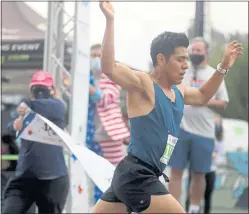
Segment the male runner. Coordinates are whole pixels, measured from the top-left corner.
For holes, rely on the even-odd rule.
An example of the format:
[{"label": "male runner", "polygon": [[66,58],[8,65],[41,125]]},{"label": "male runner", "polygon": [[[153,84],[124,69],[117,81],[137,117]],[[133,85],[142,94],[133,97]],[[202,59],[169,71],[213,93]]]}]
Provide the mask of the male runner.
[{"label": "male runner", "polygon": [[237,57],[242,54],[242,45],[235,41],[229,44],[225,50],[221,63],[217,66],[217,70],[210,79],[200,88],[187,88],[181,84],[185,71],[188,67],[188,62],[187,49],[189,42],[185,34],[165,32],[156,37],[152,42],[150,54],[153,62],[154,70],[150,75],[146,73],[132,71],[131,69],[123,65],[114,63],[114,11],[112,5],[108,2],[100,2],[100,7],[106,18],[106,29],[103,42],[103,49],[101,62],[102,66],[102,71],[114,82],[128,90],[127,109],[130,120],[131,136],[131,140],[128,150],[128,154],[120,163],[116,168],[112,181],[111,187],[105,192],[92,211],[94,213],[123,213],[127,212],[127,207],[129,212],[146,213],[185,213],[184,209],[172,195],[170,195],[165,186],[159,181],[158,177],[161,176],[167,164],[176,143],[181,120],[183,113],[184,104],[197,105],[204,105],[214,94],[224,79],[224,75],[227,71],[234,63]]}]

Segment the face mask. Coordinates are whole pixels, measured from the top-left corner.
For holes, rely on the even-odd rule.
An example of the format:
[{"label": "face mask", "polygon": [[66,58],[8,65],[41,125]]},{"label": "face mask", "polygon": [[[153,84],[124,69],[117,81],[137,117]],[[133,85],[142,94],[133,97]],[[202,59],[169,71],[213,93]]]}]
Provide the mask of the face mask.
[{"label": "face mask", "polygon": [[193,65],[197,66],[201,64],[204,60],[204,55],[195,54],[191,54],[190,56],[189,54],[190,60],[191,61]]},{"label": "face mask", "polygon": [[36,86],[37,87],[32,88],[31,91],[32,94],[35,99],[46,99],[51,97],[51,92],[48,88]]},{"label": "face mask", "polygon": [[101,61],[99,57],[94,57],[96,58],[92,58],[90,62],[90,66],[92,71],[101,71]]}]

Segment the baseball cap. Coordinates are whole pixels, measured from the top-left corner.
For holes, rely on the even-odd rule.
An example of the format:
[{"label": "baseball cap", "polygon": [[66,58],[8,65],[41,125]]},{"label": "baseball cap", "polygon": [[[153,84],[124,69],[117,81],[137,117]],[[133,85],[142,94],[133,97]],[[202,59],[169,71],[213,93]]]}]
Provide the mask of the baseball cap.
[{"label": "baseball cap", "polygon": [[45,71],[38,71],[33,74],[31,82],[29,86],[31,87],[36,85],[40,85],[48,87],[52,87],[54,84],[54,80],[52,76],[49,72]]}]

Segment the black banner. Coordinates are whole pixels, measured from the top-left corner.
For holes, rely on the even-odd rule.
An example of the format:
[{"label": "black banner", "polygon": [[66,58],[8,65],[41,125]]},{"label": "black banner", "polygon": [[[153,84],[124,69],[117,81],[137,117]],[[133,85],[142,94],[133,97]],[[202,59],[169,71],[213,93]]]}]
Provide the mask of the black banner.
[{"label": "black banner", "polygon": [[[43,67],[43,62],[44,44],[44,40],[33,40],[31,41],[2,41],[1,44],[1,58],[0,60],[2,69],[42,69]],[[65,44],[64,66],[69,70],[71,66],[71,55],[70,51],[71,47],[69,44]]]},{"label": "black banner", "polygon": [[43,53],[44,49],[44,40],[33,40],[31,41],[2,41],[1,44],[1,51],[2,55],[4,54],[21,53],[28,53],[26,52],[33,53]]},{"label": "black banner", "polygon": [[[39,54],[32,54],[28,53],[26,54],[22,54],[2,55],[1,58],[1,65],[2,69],[13,69],[17,70],[22,69],[42,69],[43,67],[43,53]],[[71,56],[67,55],[64,59],[64,65],[66,69],[70,70],[71,64]]]}]

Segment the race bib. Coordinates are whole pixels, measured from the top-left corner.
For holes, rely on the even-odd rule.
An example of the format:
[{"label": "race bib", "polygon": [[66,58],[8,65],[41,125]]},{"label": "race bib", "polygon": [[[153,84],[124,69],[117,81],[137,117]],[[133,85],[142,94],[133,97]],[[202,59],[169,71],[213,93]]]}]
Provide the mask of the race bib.
[{"label": "race bib", "polygon": [[174,149],[177,142],[178,138],[175,137],[171,135],[168,135],[168,138],[166,147],[164,152],[161,158],[160,159],[161,162],[167,165],[168,164],[168,160],[169,161]]}]

